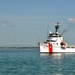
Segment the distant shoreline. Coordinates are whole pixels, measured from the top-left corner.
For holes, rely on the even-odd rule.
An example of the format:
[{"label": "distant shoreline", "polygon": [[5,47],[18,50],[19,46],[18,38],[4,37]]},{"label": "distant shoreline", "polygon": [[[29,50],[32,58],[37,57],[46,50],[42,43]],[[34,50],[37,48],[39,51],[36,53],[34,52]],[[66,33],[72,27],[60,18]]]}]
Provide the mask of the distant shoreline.
[{"label": "distant shoreline", "polygon": [[26,49],[39,49],[39,47],[0,47],[0,50],[15,50],[16,49],[20,50],[23,49],[21,50]]}]

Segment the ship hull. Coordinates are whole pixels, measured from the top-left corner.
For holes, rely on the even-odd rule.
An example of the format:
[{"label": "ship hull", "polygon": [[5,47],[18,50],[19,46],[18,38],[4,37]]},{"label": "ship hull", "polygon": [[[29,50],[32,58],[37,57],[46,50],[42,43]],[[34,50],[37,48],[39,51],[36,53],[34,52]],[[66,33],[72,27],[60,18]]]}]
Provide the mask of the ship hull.
[{"label": "ship hull", "polygon": [[72,47],[69,46],[65,47],[57,46],[53,46],[49,44],[40,43],[40,52],[43,53],[70,53],[75,52],[75,47],[71,46]]}]

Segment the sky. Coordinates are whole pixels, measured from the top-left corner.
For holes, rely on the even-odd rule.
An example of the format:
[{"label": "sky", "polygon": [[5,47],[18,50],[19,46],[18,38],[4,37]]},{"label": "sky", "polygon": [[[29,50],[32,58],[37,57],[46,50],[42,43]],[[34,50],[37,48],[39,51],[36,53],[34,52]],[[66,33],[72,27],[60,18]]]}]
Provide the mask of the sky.
[{"label": "sky", "polygon": [[64,34],[61,36],[63,36],[65,41],[69,43],[75,43],[75,38],[74,40],[75,34],[74,36],[75,28],[75,0],[0,0],[0,46],[9,46],[13,45],[13,46],[15,45],[20,46],[18,45],[22,46],[20,45],[27,46],[37,46],[38,44],[38,42],[42,42],[46,40],[47,36],[47,32],[51,31],[54,32],[54,26],[53,24],[58,21],[63,24],[62,25],[60,28],[60,33],[61,33],[65,30],[66,30]]}]

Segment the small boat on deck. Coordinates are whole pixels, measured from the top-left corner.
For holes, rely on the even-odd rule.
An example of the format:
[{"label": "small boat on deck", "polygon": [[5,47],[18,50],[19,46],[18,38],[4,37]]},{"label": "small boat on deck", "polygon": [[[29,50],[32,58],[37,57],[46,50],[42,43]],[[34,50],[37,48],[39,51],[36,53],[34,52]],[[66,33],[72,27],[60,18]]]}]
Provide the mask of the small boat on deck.
[{"label": "small boat on deck", "polygon": [[40,52],[43,53],[54,53],[59,52],[57,53],[67,52],[65,53],[71,52],[75,52],[75,45],[68,45],[64,40],[62,36],[60,35],[59,34],[58,30],[60,26],[59,22],[58,21],[55,25],[55,33],[50,32],[48,37],[46,41],[41,43],[40,44]]}]

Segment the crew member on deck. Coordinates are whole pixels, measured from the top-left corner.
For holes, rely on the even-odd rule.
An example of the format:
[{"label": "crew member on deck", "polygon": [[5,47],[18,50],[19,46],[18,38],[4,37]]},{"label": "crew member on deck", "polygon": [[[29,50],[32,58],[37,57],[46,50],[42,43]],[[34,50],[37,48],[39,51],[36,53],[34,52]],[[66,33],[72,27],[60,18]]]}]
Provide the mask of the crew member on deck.
[{"label": "crew member on deck", "polygon": [[60,44],[62,45],[60,46],[67,46],[67,42],[66,44],[64,40],[63,41],[62,40]]}]

